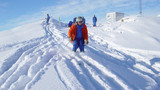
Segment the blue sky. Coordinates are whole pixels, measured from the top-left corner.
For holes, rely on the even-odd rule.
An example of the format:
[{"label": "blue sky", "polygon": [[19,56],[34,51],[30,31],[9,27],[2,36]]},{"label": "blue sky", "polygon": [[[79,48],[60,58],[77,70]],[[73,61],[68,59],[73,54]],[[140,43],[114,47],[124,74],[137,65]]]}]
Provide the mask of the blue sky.
[{"label": "blue sky", "polygon": [[[127,15],[135,15],[139,13],[139,0],[0,0],[0,21],[1,19],[0,26],[0,31],[7,30],[11,29],[20,25],[27,24],[25,23],[30,23],[35,21],[42,20],[45,18],[47,13],[48,13],[54,18],[58,20],[59,17],[61,17],[61,20],[67,22],[73,19],[73,17],[78,16],[84,16],[89,23],[91,21],[94,14],[99,18],[105,17],[106,13],[111,12],[122,12],[126,14]],[[160,14],[160,0],[142,0],[143,5],[142,6],[142,12],[144,16],[158,16],[156,15]]]}]

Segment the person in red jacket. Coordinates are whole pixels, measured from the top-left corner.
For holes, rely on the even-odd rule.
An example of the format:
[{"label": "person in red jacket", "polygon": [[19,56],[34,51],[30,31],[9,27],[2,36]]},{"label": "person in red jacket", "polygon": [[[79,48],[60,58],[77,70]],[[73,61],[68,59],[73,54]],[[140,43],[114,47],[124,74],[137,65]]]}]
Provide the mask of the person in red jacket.
[{"label": "person in red jacket", "polygon": [[80,52],[84,52],[84,44],[88,44],[88,33],[87,26],[81,22],[83,21],[82,17],[78,17],[76,23],[72,25],[70,29],[69,30],[68,35],[69,39],[73,44],[73,50],[75,53],[78,47],[80,50]]}]

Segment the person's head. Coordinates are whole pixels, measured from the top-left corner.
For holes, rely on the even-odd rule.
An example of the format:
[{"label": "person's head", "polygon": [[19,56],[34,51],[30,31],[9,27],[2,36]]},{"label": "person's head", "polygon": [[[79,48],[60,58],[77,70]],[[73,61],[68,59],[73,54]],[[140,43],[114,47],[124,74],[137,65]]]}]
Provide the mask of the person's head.
[{"label": "person's head", "polygon": [[78,25],[82,25],[82,22],[83,20],[81,16],[80,15],[77,19],[77,23]]}]

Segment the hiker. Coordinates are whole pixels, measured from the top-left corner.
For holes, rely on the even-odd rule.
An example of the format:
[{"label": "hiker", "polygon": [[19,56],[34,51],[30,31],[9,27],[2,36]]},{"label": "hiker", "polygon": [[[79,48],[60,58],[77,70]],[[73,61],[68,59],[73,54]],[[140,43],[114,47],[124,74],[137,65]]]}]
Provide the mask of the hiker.
[{"label": "hiker", "polygon": [[72,49],[75,53],[78,47],[80,50],[80,52],[84,52],[84,44],[86,44],[87,46],[88,42],[88,33],[87,26],[81,22],[83,21],[82,17],[78,17],[77,20],[77,22],[70,27],[72,28],[70,28],[68,33],[69,39],[73,44],[73,49]]},{"label": "hiker", "polygon": [[73,23],[77,23],[76,22],[77,17],[76,16],[73,20]]},{"label": "hiker", "polygon": [[48,13],[47,15],[46,22],[48,26],[50,18],[49,14]]},{"label": "hiker", "polygon": [[81,23],[85,24],[85,19],[86,18],[82,17],[83,22]]},{"label": "hiker", "polygon": [[70,27],[72,26],[73,22],[71,21],[70,20],[67,26]]},{"label": "hiker", "polygon": [[97,26],[96,25],[97,19],[95,15],[94,14],[93,21],[93,27]]}]

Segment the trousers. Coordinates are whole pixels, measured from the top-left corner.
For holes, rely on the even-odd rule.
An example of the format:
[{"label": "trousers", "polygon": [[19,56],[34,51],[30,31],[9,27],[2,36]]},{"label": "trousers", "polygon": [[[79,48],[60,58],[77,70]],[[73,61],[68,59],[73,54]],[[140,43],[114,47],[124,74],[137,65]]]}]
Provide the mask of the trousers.
[{"label": "trousers", "polygon": [[93,22],[93,26],[96,26],[96,22]]},{"label": "trousers", "polygon": [[84,39],[82,38],[76,38],[73,42],[73,50],[75,53],[78,47],[80,50],[80,52],[84,52]]}]

